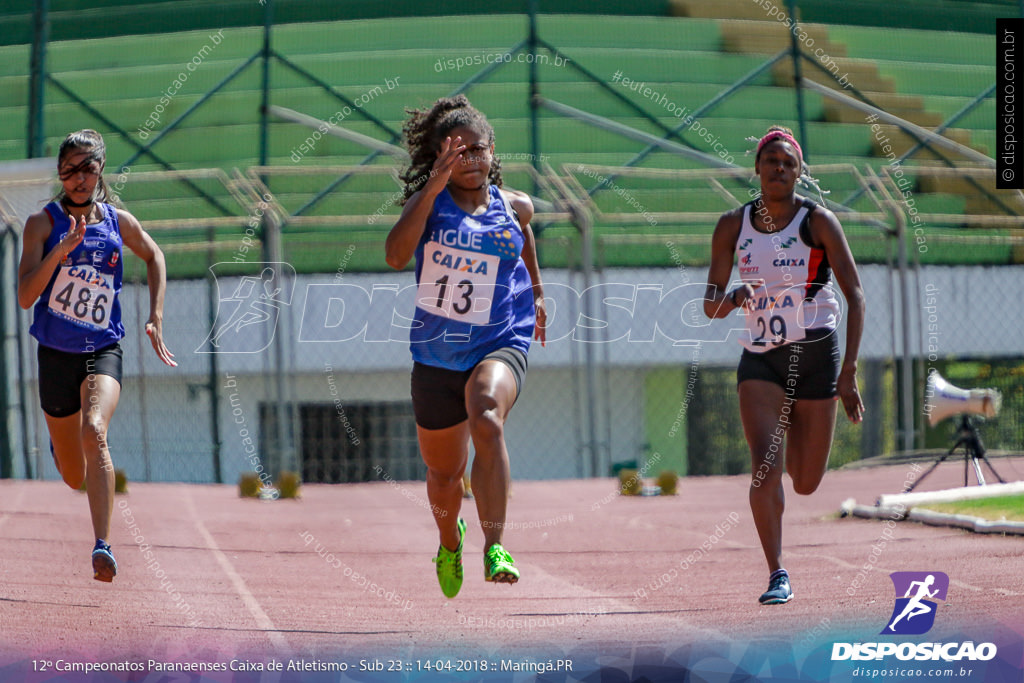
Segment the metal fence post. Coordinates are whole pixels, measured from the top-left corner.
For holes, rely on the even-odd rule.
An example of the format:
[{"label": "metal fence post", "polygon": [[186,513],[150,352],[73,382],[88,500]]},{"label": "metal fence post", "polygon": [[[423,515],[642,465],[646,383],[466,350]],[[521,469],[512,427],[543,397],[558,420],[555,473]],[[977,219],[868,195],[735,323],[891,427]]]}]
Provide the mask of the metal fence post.
[{"label": "metal fence post", "polygon": [[914,362],[910,336],[910,297],[907,273],[909,266],[906,239],[906,221],[902,211],[893,205],[892,212],[895,223],[897,246],[897,276],[899,284],[899,291],[902,340],[901,357],[897,359],[899,383],[899,428],[901,447],[903,451],[913,451],[915,430],[914,425],[913,362]]},{"label": "metal fence post", "polygon": [[30,66],[29,100],[28,105],[27,158],[36,158],[44,156],[44,117],[46,54],[49,37],[49,18],[48,14],[49,0],[36,0],[33,15],[33,39]]},{"label": "metal fence post", "polygon": [[260,115],[260,141],[259,158],[261,166],[266,166],[268,161],[269,126],[270,82],[270,62],[272,57],[271,46],[271,37],[273,22],[272,10],[273,0],[264,0],[264,24],[262,58],[262,101]]},{"label": "metal fence post", "polygon": [[[17,374],[9,361],[17,355],[12,353],[10,341],[12,336],[9,326],[12,317],[8,306],[0,315],[0,383],[0,410],[3,417],[4,434],[0,438],[0,478],[12,478],[14,474],[15,437],[17,430],[15,425],[16,417],[12,409],[10,398],[18,384]],[[0,276],[5,300],[12,301],[16,299],[12,292],[15,279],[8,271],[8,263],[13,263],[14,259],[8,257],[9,249],[16,250],[18,241],[14,228],[5,222],[0,237]]]},{"label": "metal fence post", "polygon": [[[539,104],[537,97],[539,93],[539,85],[537,63],[536,57],[538,44],[537,35],[537,0],[529,0],[529,52],[533,57],[529,64],[529,81],[531,140],[532,166],[539,172],[540,167],[540,159],[539,120],[538,116]],[[538,196],[540,190],[539,181],[535,175],[533,193]]]},{"label": "metal fence post", "polygon": [[[211,336],[209,344],[210,351],[209,356],[208,385],[210,401],[210,413],[213,479],[217,483],[223,483],[223,477],[221,467],[221,453],[222,443],[219,422],[219,411],[220,401],[218,355]],[[215,275],[212,268],[215,257],[215,253],[212,246],[208,251],[207,289],[208,293],[207,310],[208,325],[211,332],[215,329],[218,307],[218,287]],[[211,245],[215,244],[216,229],[211,226],[208,230],[208,239]]]},{"label": "metal fence post", "polygon": [[[790,29],[791,48],[794,72],[794,83],[798,121],[800,140],[803,144],[804,160],[808,160],[809,141],[807,136],[806,121],[802,84],[802,55],[795,30]],[[795,25],[797,18],[796,14],[797,8],[795,0],[789,0],[789,8],[790,18]]]},{"label": "metal fence post", "polygon": [[[285,347],[286,335],[278,334],[275,328],[271,333],[271,374],[273,378],[273,389],[274,419],[275,427],[271,455],[270,469],[273,474],[278,474],[283,471],[297,471],[297,460],[293,441],[291,412],[298,407],[289,403],[286,380]],[[265,214],[263,220],[264,258],[272,272],[271,288],[284,291],[282,267],[283,257],[281,238],[281,223],[275,211],[269,209]],[[277,325],[282,325],[280,318]]]}]

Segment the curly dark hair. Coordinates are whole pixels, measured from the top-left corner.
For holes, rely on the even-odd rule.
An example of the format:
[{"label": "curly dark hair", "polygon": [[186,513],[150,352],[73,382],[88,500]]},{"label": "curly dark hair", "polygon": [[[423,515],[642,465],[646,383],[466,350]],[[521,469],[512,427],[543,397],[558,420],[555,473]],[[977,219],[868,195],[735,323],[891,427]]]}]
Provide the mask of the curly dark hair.
[{"label": "curly dark hair", "polygon": [[[91,129],[82,129],[68,134],[59,147],[57,162],[58,166],[58,173],[61,178],[69,177],[82,168],[86,167],[94,161],[104,164],[106,159],[106,152],[105,143],[100,133]],[[87,152],[89,156],[73,168],[67,169],[64,173],[60,173],[60,167],[66,158],[74,152]],[[110,196],[109,189],[101,173],[97,185],[97,190],[93,199],[97,202],[110,202]],[[52,201],[60,201],[66,196],[62,188]]]},{"label": "curly dark hair", "polygon": [[[403,134],[411,159],[410,166],[400,177],[405,182],[403,204],[428,180],[436,158],[436,153],[451,130],[460,127],[469,128],[485,137],[489,144],[493,144],[495,137],[493,128],[482,113],[471,105],[465,95],[460,94],[454,97],[438,99],[430,108],[421,110],[406,110],[410,117],[403,127]],[[500,161],[496,156],[492,161],[488,178],[490,183],[502,187]]]}]

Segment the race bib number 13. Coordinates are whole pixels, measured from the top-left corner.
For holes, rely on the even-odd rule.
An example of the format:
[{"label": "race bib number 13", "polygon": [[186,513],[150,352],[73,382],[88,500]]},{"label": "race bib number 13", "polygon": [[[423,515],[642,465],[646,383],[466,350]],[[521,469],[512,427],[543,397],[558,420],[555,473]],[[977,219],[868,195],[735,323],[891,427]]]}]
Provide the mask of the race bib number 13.
[{"label": "race bib number 13", "polygon": [[112,275],[102,273],[87,265],[74,265],[60,268],[50,296],[49,308],[56,316],[82,326],[97,330],[103,330],[108,326],[111,306],[114,294]]},{"label": "race bib number 13", "polygon": [[500,261],[499,257],[445,246],[431,240],[424,247],[424,261],[417,290],[416,307],[438,316],[471,324],[486,325],[489,321],[498,269]]}]

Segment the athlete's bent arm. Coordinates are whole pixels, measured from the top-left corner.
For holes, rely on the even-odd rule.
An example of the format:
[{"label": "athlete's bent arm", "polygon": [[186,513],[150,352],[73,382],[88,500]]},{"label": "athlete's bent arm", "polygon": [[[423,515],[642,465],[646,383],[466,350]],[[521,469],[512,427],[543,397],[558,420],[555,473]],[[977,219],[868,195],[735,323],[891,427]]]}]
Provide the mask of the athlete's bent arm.
[{"label": "athlete's bent arm", "polygon": [[743,306],[746,301],[754,295],[753,288],[745,284],[730,293],[726,291],[732,270],[735,248],[741,227],[742,208],[725,213],[721,216],[713,232],[711,260],[703,306],[705,315],[710,318],[723,318],[737,308]]},{"label": "athlete's bent arm", "polygon": [[46,240],[52,229],[47,213],[43,211],[32,215],[27,221],[23,237],[23,251],[19,267],[18,292],[18,303],[24,309],[28,309],[36,302],[48,284],[60,262],[81,243],[85,235],[86,227],[85,218],[76,223],[73,219],[71,227],[55,248],[43,257]]},{"label": "athlete's bent arm", "polygon": [[521,255],[531,278],[536,316],[536,322],[534,336],[544,346],[546,342],[546,330],[547,316],[542,283],[536,249],[536,240],[530,224],[534,211],[534,207],[528,195],[515,191],[506,191],[509,197],[510,202],[518,215],[524,238],[523,250]]},{"label": "athlete's bent arm", "polygon": [[146,263],[147,273],[147,281],[150,293],[150,315],[145,327],[157,356],[166,364],[173,367],[177,366],[172,354],[165,345],[162,338],[162,325],[164,298],[166,286],[166,268],[164,254],[154,240],[143,230],[141,225],[133,215],[126,211],[118,209],[117,213],[121,236],[125,246],[129,248]]},{"label": "athlete's bent arm", "polygon": [[835,215],[830,211],[820,208],[812,214],[811,226],[812,238],[823,247],[838,284],[848,303],[848,313],[845,352],[837,384],[837,392],[849,419],[856,424],[860,422],[865,409],[858,390],[856,377],[859,349],[863,331],[866,307],[866,301],[856,265],[843,231]]},{"label": "athlete's bent arm", "polygon": [[409,262],[415,253],[416,247],[422,234],[436,198],[436,194],[427,195],[425,187],[411,196],[406,204],[400,217],[388,235],[385,246],[385,259],[389,266],[397,270],[403,269]]},{"label": "athlete's bent arm", "polygon": [[446,187],[454,164],[460,161],[462,153],[466,148],[459,136],[454,141],[449,137],[442,144],[440,152],[429,177],[421,190],[412,194],[404,206],[402,214],[389,233],[385,245],[385,259],[389,266],[397,270],[403,269],[413,257],[417,246],[425,228],[436,198]]}]

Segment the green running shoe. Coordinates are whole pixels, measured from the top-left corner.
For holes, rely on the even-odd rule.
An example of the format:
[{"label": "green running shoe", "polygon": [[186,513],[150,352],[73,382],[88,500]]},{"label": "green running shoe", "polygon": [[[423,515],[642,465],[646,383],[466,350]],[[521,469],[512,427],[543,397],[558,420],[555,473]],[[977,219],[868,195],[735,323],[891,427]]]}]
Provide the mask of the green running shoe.
[{"label": "green running shoe", "polygon": [[463,580],[462,554],[465,534],[467,526],[463,519],[459,518],[457,524],[459,535],[459,545],[455,551],[451,551],[439,544],[438,555],[432,560],[436,565],[437,577],[443,593],[447,598],[453,598],[459,593]]},{"label": "green running shoe", "polygon": [[485,581],[508,583],[516,583],[519,578],[519,572],[514,566],[514,561],[510,554],[499,544],[494,544],[486,551],[484,559],[485,573]]}]

